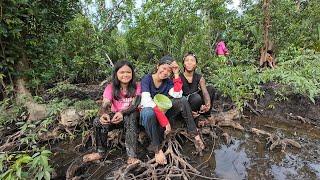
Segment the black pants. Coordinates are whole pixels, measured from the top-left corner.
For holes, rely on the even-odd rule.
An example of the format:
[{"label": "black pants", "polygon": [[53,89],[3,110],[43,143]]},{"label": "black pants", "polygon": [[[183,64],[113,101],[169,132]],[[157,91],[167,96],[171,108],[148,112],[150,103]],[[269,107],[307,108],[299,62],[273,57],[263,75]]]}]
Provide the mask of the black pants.
[{"label": "black pants", "polygon": [[[137,137],[137,122],[138,112],[134,112],[130,114],[123,117],[123,121],[121,123],[117,124],[111,124],[105,125],[101,124],[99,118],[95,118],[93,124],[95,128],[95,132],[97,149],[98,152],[106,152],[106,151],[109,147],[108,141],[107,138],[108,132],[112,131],[113,129],[122,128],[123,128],[124,125],[125,135],[125,145],[128,157],[136,157]],[[110,115],[111,119],[114,114],[113,114],[111,117]]]},{"label": "black pants", "polygon": [[[140,123],[145,129],[151,141],[151,149],[155,152],[157,152],[162,141],[163,141],[164,135],[164,131],[165,129],[161,127],[156,118],[153,108],[149,107],[145,108],[143,108],[140,113]],[[188,131],[193,135],[197,135],[197,129],[196,124],[192,115],[191,109],[189,104],[186,98],[184,97],[172,100],[173,107],[167,111],[166,114],[170,122],[173,122],[178,115],[181,115],[182,119],[183,119],[187,126]]]},{"label": "black pants", "polygon": [[[196,112],[200,110],[201,105],[203,105],[205,104],[202,91],[199,91],[199,92],[192,94],[188,96],[188,101],[192,110]],[[213,102],[215,98],[216,94],[216,90],[211,86],[207,86],[207,90],[209,94],[210,98],[210,102],[211,106],[208,112],[202,114],[206,116],[211,114],[211,111],[213,106]]]}]

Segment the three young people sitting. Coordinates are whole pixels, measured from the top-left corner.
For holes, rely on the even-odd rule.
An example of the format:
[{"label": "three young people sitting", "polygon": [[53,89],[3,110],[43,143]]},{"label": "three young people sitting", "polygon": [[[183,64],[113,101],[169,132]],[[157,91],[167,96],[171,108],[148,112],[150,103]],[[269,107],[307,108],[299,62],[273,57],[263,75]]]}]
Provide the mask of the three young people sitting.
[{"label": "three young people sitting", "polygon": [[[188,131],[194,138],[197,151],[203,150],[205,146],[198,132],[195,120],[194,118],[203,113],[209,114],[212,107],[213,89],[207,88],[203,77],[195,72],[197,60],[193,53],[189,53],[183,58],[184,72],[179,74],[180,67],[172,56],[165,56],[161,58],[155,68],[154,72],[146,75],[142,78],[141,83],[136,83],[134,70],[132,64],[127,61],[120,61],[116,63],[113,73],[112,83],[107,85],[103,94],[103,103],[99,112],[99,117],[94,120],[95,133],[96,135],[97,152],[83,156],[85,162],[101,159],[108,148],[107,134],[110,130],[124,126],[125,134],[125,144],[128,157],[128,164],[134,163],[138,161],[136,154],[137,142],[137,134],[138,124],[143,126],[150,140],[150,144],[149,149],[153,151],[155,155],[156,162],[160,164],[166,164],[166,158],[160,145],[164,139],[165,134],[168,134],[171,130],[171,124],[179,115],[185,123]],[[172,107],[165,112],[154,103],[153,98],[156,94],[162,94],[168,96],[172,101]],[[137,118],[140,113],[140,119]]]}]

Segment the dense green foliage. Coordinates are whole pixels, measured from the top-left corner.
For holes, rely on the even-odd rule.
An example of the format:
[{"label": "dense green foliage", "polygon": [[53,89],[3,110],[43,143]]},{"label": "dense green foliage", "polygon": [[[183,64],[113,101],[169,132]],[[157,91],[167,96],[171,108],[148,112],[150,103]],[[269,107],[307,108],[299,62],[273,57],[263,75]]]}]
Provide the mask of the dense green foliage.
[{"label": "dense green foliage", "polygon": [[[96,115],[98,106],[93,100],[64,99],[64,93],[76,90],[75,83],[96,83],[111,76],[112,62],[122,59],[128,59],[134,63],[139,78],[152,71],[158,59],[165,54],[171,54],[180,62],[185,52],[192,51],[197,55],[199,61],[198,70],[205,75],[207,82],[211,83],[223,94],[230,97],[239,108],[243,107],[244,103],[264,95],[263,86],[269,82],[276,85],[277,100],[285,100],[287,95],[294,93],[309,97],[310,101],[314,102],[315,97],[319,95],[320,83],[320,5],[319,0],[294,1],[290,0],[272,1],[270,9],[271,23],[269,39],[274,43],[274,50],[277,63],[277,69],[258,69],[258,62],[263,41],[263,1],[241,0],[241,12],[227,8],[228,0],[192,0],[145,1],[141,7],[136,7],[133,1],[107,1],[102,0],[68,1],[2,0],[0,4],[0,83],[1,95],[0,112],[0,131],[4,131],[6,126],[12,126],[24,133],[19,142],[26,152],[0,154],[1,179],[49,178],[51,169],[48,163],[49,151],[39,148],[43,145],[38,143],[39,135],[49,129],[58,121],[57,114],[71,106],[81,110],[85,110],[84,119],[90,119]],[[47,102],[49,109],[49,118],[34,122],[26,122],[25,108],[16,105],[14,99],[14,80],[23,76],[28,82],[28,86],[37,101],[43,102],[41,95],[45,92],[53,97],[62,95],[63,98],[54,98]],[[218,65],[214,50],[215,44],[220,37],[224,38],[230,51],[229,59],[233,61],[235,66]],[[88,132],[86,124],[81,124],[82,136]],[[59,138],[63,139],[73,135],[62,133]]]},{"label": "dense green foliage", "polygon": [[43,150],[36,153],[31,156],[27,154],[0,154],[0,169],[2,173],[3,170],[7,170],[2,174],[0,176],[0,178],[4,180],[28,179],[44,179],[49,180],[50,178],[50,173],[52,172],[52,168],[50,166],[48,162],[48,157],[50,156],[51,152],[47,150]]},{"label": "dense green foliage", "polygon": [[[208,81],[215,85],[224,95],[231,97],[238,107],[243,107],[245,101],[253,100],[257,97],[264,95],[264,91],[262,90],[262,86],[267,83],[272,82],[278,87],[274,87],[275,91],[280,96],[279,99],[285,99],[286,95],[295,94],[300,94],[310,98],[313,103],[315,98],[320,92],[320,81],[319,77],[320,69],[320,53],[309,50],[310,51],[296,51],[292,50],[283,51],[281,55],[276,69],[273,70],[269,69],[259,70],[256,66],[250,65],[241,65],[234,67],[221,67],[215,70],[211,69],[210,74],[214,74],[208,77]],[[291,57],[290,54],[294,54],[294,57]]]}]

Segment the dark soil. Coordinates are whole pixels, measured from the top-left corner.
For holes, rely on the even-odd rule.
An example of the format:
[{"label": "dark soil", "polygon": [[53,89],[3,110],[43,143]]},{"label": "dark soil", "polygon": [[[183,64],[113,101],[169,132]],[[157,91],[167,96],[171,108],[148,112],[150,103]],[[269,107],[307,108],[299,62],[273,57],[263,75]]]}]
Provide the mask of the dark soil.
[{"label": "dark soil", "polygon": [[[197,168],[206,176],[215,177],[226,179],[320,179],[320,152],[318,147],[320,147],[320,134],[319,127],[315,126],[320,123],[319,119],[320,115],[320,102],[317,98],[315,105],[307,98],[300,95],[290,95],[286,101],[275,101],[276,96],[273,87],[266,87],[266,92],[265,96],[259,99],[256,108],[261,114],[261,116],[253,115],[249,110],[245,111],[246,118],[239,121],[245,127],[246,131],[242,132],[229,128],[223,128],[232,138],[232,143],[227,145],[219,133],[214,146],[211,138],[205,136],[206,150],[203,157],[194,155],[195,148],[191,143],[187,141],[183,143],[183,154],[187,156],[190,163],[195,167],[207,160],[209,161]],[[110,153],[105,160],[99,163],[87,164],[80,169],[77,175],[82,177],[79,179],[99,179],[112,178],[113,171],[117,170],[126,163],[126,157],[124,148],[114,148]],[[75,142],[67,145],[57,145],[61,150],[56,152],[53,160],[57,174],[56,179],[65,178],[64,174],[69,166],[75,158],[79,158],[83,153],[79,153],[74,150]],[[258,128],[269,132],[278,134],[279,136],[292,139],[301,144],[302,148],[298,149],[290,146],[286,148],[285,152],[281,152],[281,148],[277,148],[271,151],[268,149],[266,137],[253,135],[250,131],[251,128]],[[219,97],[215,103],[215,109],[224,111],[229,109],[233,106],[230,99]],[[287,118],[289,113],[310,119],[315,124],[304,124],[300,121]],[[146,153],[146,145],[141,144],[139,148],[139,158],[143,160],[149,159],[150,154]],[[214,147],[212,156],[209,155]]]},{"label": "dark soil", "polygon": [[292,120],[288,118],[287,114],[293,113],[291,115],[300,116],[306,118],[310,120],[314,123],[319,126],[320,124],[320,98],[315,98],[315,104],[307,97],[298,94],[294,94],[288,95],[286,100],[276,101],[277,97],[280,97],[275,92],[276,87],[273,85],[269,85],[264,87],[265,93],[264,97],[261,97],[258,101],[258,105],[257,109],[261,112],[264,117],[268,117],[282,121],[290,122]]}]

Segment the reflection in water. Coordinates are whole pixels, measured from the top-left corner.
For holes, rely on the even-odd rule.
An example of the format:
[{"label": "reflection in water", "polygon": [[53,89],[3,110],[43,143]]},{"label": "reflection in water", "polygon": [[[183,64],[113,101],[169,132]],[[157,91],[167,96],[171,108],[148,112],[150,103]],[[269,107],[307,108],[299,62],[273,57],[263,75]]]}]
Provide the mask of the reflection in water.
[{"label": "reflection in water", "polygon": [[274,179],[280,180],[284,180],[288,178],[289,177],[294,177],[298,175],[297,171],[293,168],[288,168],[276,165],[271,165],[271,170],[274,177]]},{"label": "reflection in water", "polygon": [[220,149],[215,150],[215,154],[216,166],[215,172],[218,177],[228,179],[244,179],[247,177],[247,173],[246,168],[250,165],[250,161],[245,152],[244,149],[239,147],[241,143],[239,140],[233,142],[235,143],[229,146],[229,147],[225,145],[221,145]]},{"label": "reflection in water", "polygon": [[310,169],[312,169],[315,174],[316,174],[316,176],[320,178],[320,164],[312,163],[309,164]]}]

